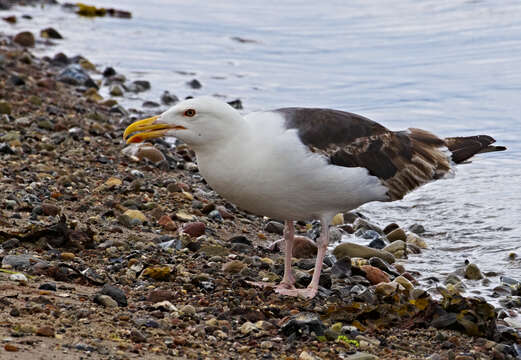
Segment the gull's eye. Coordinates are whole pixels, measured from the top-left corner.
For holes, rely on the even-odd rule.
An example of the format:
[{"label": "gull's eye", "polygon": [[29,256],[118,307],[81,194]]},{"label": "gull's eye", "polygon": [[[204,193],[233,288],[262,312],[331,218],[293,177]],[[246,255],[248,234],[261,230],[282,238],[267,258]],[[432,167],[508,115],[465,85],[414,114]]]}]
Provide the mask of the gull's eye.
[{"label": "gull's eye", "polygon": [[191,117],[195,116],[196,112],[194,109],[188,109],[184,111],[184,116]]}]

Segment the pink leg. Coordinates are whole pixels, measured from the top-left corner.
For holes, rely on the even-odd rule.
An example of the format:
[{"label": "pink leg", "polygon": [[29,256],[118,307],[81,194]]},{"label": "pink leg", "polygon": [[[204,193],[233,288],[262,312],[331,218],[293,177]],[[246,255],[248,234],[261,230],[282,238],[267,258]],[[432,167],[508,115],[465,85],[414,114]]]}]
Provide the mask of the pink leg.
[{"label": "pink leg", "polygon": [[293,296],[301,296],[305,298],[313,298],[316,294],[318,290],[318,286],[321,272],[323,265],[323,258],[324,258],[329,240],[329,221],[321,220],[322,225],[322,229],[321,234],[317,242],[318,249],[315,267],[311,283],[310,283],[306,289],[278,289],[277,287],[277,292],[284,295]]},{"label": "pink leg", "polygon": [[279,289],[294,289],[295,278],[293,274],[291,269],[292,265],[292,258],[294,242],[294,225],[293,221],[285,221],[284,237],[285,241],[285,253],[284,274],[283,279],[276,289],[277,293]]}]

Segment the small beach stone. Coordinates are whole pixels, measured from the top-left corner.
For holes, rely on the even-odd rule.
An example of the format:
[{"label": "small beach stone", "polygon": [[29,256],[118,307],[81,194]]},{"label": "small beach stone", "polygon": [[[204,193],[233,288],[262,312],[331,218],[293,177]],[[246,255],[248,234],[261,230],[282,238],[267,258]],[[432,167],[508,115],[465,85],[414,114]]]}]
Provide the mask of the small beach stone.
[{"label": "small beach stone", "polygon": [[399,225],[395,223],[389,223],[383,230],[384,234],[387,235],[391,233],[393,231],[397,229],[399,229]]},{"label": "small beach stone", "polygon": [[392,232],[387,233],[386,238],[391,242],[393,242],[399,240],[405,241],[407,238],[407,236],[404,230],[400,228],[397,228],[391,231]]},{"label": "small beach stone", "polygon": [[269,221],[264,228],[265,231],[271,233],[280,234],[278,235],[283,235],[284,228],[284,224],[274,221]]},{"label": "small beach stone", "polygon": [[94,298],[94,302],[103,306],[103,307],[110,308],[116,308],[118,307],[118,303],[113,299],[110,296],[106,295],[97,294]]},{"label": "small beach stone", "polygon": [[51,27],[47,27],[49,28],[42,29],[40,32],[40,36],[43,38],[58,39],[63,39],[63,36],[55,29]]},{"label": "small beach stone", "polygon": [[479,280],[483,278],[484,277],[479,268],[476,264],[471,263],[466,266],[465,271],[465,278],[469,279],[470,280]]},{"label": "small beach stone", "polygon": [[345,242],[335,247],[333,253],[336,258],[342,258],[344,257],[357,258],[355,257],[368,259],[375,256],[383,259],[391,264],[395,262],[395,259],[393,255],[387,251],[370,248],[366,246],[348,242]]},{"label": "small beach stone", "polygon": [[182,232],[187,234],[191,236],[192,237],[198,237],[204,234],[205,232],[206,227],[204,223],[202,222],[189,222],[184,225],[182,229]]},{"label": "small beach stone", "polygon": [[137,220],[141,222],[146,222],[147,220],[147,218],[141,211],[137,210],[126,210],[123,215],[125,215],[129,217],[129,218],[133,220]]},{"label": "small beach stone", "polygon": [[168,93],[170,92],[168,91],[164,91],[160,99],[162,104],[167,105],[171,105],[179,101],[179,99],[176,95]]},{"label": "small beach stone", "polygon": [[395,258],[406,258],[407,256],[407,247],[406,243],[402,240],[396,240],[384,248],[383,250],[388,252],[392,254]]},{"label": "small beach stone", "polygon": [[118,305],[123,307],[127,306],[127,298],[125,294],[122,290],[117,287],[113,286],[109,284],[105,284],[101,290],[101,294],[110,296],[112,298],[118,303]]},{"label": "small beach stone", "polygon": [[201,82],[199,80],[195,79],[192,80],[186,83],[189,86],[193,89],[200,89],[202,86]]},{"label": "small beach stone", "polygon": [[427,249],[427,244],[424,239],[415,234],[409,233],[407,236],[406,241],[408,244],[412,244],[422,249]]},{"label": "small beach stone", "polygon": [[242,271],[247,265],[243,263],[244,262],[238,260],[234,260],[224,264],[222,268],[223,271],[228,273],[235,274],[236,274]]},{"label": "small beach stone", "polygon": [[[315,256],[318,250],[316,244],[310,238],[303,236],[295,236],[294,241],[293,252],[292,256],[296,258],[311,258]],[[270,249],[274,251],[278,251],[285,252],[285,239],[281,239],[270,245]]]},{"label": "small beach stone", "polygon": [[379,237],[374,239],[368,244],[368,247],[376,249],[384,249],[388,244],[383,238]]},{"label": "small beach stone", "polygon": [[364,265],[360,267],[366,274],[366,278],[374,285],[378,284],[382,282],[386,282],[386,283],[390,282],[389,276],[386,273],[379,269],[370,265]]},{"label": "small beach stone", "polygon": [[35,43],[35,39],[34,35],[30,32],[28,31],[24,31],[15,35],[13,41],[18,44],[24,47],[34,47]]},{"label": "small beach stone", "polygon": [[54,337],[55,335],[55,329],[51,326],[42,326],[36,330],[36,334],[37,336],[48,337]]}]

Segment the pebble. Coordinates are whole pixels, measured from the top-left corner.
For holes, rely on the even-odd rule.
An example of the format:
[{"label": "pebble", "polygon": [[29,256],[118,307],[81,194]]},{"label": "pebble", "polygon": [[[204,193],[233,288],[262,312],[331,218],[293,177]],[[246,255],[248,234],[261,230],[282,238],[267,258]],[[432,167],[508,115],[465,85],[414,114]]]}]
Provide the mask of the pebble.
[{"label": "pebble", "polygon": [[130,338],[133,342],[138,343],[146,342],[146,338],[144,334],[142,333],[137,329],[132,329],[130,333]]},{"label": "pebble", "polygon": [[179,310],[179,312],[182,316],[183,315],[191,316],[196,314],[196,310],[195,307],[189,304],[182,306]]},{"label": "pebble", "polygon": [[14,273],[16,274],[12,274],[9,276],[9,280],[23,284],[26,284],[28,280],[26,276],[24,274],[18,273]]},{"label": "pebble", "polygon": [[30,32],[28,31],[24,31],[15,35],[13,41],[18,44],[24,47],[34,47],[35,43],[35,39],[34,35]]},{"label": "pebble", "polygon": [[353,228],[355,231],[360,229],[373,230],[377,232],[382,235],[384,234],[381,228],[374,224],[370,223],[370,222],[359,217],[358,217],[354,220],[353,224]]},{"label": "pebble", "polygon": [[381,258],[391,264],[395,262],[394,256],[390,253],[384,250],[380,250],[357,244],[348,242],[347,242],[337,245],[333,251],[333,254],[337,259],[345,257],[356,258],[364,258],[368,259],[372,257],[377,257]]},{"label": "pebble", "polygon": [[36,330],[36,334],[37,336],[48,337],[54,337],[55,335],[55,331],[53,327],[51,326],[42,326]]},{"label": "pebble", "polygon": [[[292,256],[296,258],[310,258],[315,257],[318,249],[314,241],[307,237],[303,236],[295,236],[294,239],[293,252]],[[268,246],[273,251],[278,251],[285,252],[285,239],[281,239]]]},{"label": "pebble", "polygon": [[196,238],[200,236],[205,234],[206,227],[204,223],[202,222],[190,222],[185,224],[182,228],[182,232],[187,234],[194,238]]},{"label": "pebble", "polygon": [[60,212],[60,208],[54,204],[52,203],[47,202],[43,202],[41,206],[43,213],[44,214],[48,216],[55,216],[59,214]]},{"label": "pebble", "polygon": [[390,282],[390,278],[389,278],[388,274],[377,268],[370,265],[365,265],[361,266],[361,268],[366,274],[366,278],[374,285],[384,282],[386,283]]},{"label": "pebble", "polygon": [[302,351],[299,355],[298,360],[321,360],[321,358],[307,351]]},{"label": "pebble", "polygon": [[43,290],[53,291],[57,291],[57,288],[55,283],[44,283],[40,285],[38,289]]},{"label": "pebble", "polygon": [[421,234],[425,232],[425,229],[423,225],[419,224],[413,224],[409,227],[409,231],[416,234]]},{"label": "pebble", "polygon": [[350,355],[349,355],[344,359],[349,360],[377,360],[380,358],[377,356],[369,353],[363,352],[357,352],[357,353]]},{"label": "pebble", "polygon": [[393,282],[386,283],[388,282],[382,282],[378,283],[375,287],[375,292],[380,295],[386,297],[394,294],[398,288],[398,283],[397,283],[393,281]]},{"label": "pebble", "polygon": [[149,292],[147,297],[147,301],[154,303],[158,303],[164,301],[173,301],[175,298],[175,293],[169,290],[153,290]]},{"label": "pebble", "polygon": [[76,64],[69,65],[58,74],[57,79],[58,81],[73,85],[84,85],[84,86],[97,88],[97,86],[84,69],[80,65]]},{"label": "pebble", "polygon": [[127,91],[136,93],[143,92],[150,89],[151,87],[150,83],[149,81],[141,80],[137,80],[135,81],[134,81],[128,85],[126,85],[126,89]]},{"label": "pebble", "polygon": [[184,211],[180,211],[175,214],[175,215],[177,219],[178,220],[186,222],[195,220],[196,218],[196,216],[190,214]]},{"label": "pebble", "polygon": [[349,257],[345,257],[341,259],[340,259],[334,263],[331,269],[331,277],[340,279],[348,277],[351,275],[351,260]]},{"label": "pebble", "polygon": [[273,233],[281,235],[283,235],[284,228],[284,224],[274,221],[269,221],[264,228],[264,232],[265,231],[269,233]]},{"label": "pebble", "polygon": [[40,31],[40,35],[42,38],[59,39],[63,39],[63,36],[55,29],[51,27],[43,29]]},{"label": "pebble", "polygon": [[406,241],[408,244],[412,244],[422,249],[427,249],[427,244],[424,239],[415,234],[410,233],[410,234],[407,235]]},{"label": "pebble", "polygon": [[117,287],[113,286],[109,284],[105,284],[101,290],[101,294],[110,296],[113,299],[117,302],[119,306],[123,307],[127,306],[127,298],[125,294],[122,290]]},{"label": "pebble", "polygon": [[245,264],[241,261],[237,260],[233,260],[233,261],[228,262],[223,265],[222,268],[223,271],[229,273],[236,274],[240,272],[248,265]]},{"label": "pebble", "polygon": [[103,306],[107,308],[116,308],[118,307],[118,303],[113,299],[110,296],[106,295],[96,294],[94,298],[94,302]]},{"label": "pebble", "polygon": [[70,252],[63,252],[60,254],[60,258],[63,260],[73,260],[75,258],[75,254]]},{"label": "pebble", "polygon": [[243,335],[247,335],[251,333],[253,331],[258,331],[258,328],[252,323],[248,321],[241,325],[241,326],[239,329],[239,330]]},{"label": "pebble", "polygon": [[332,226],[336,226],[343,225],[344,223],[344,215],[341,213],[339,213],[335,215],[332,220],[331,223]]},{"label": "pebble", "polygon": [[118,85],[113,85],[112,87],[111,85],[109,92],[111,96],[113,96],[118,97],[123,96],[123,92],[122,88]]},{"label": "pebble", "polygon": [[193,89],[199,89],[203,86],[202,85],[199,80],[195,79],[192,80],[188,82],[187,83],[188,87],[189,86]]},{"label": "pebble", "polygon": [[168,91],[164,91],[160,98],[162,104],[167,105],[171,105],[179,101],[179,99],[176,95],[168,93],[170,92]]},{"label": "pebble", "polygon": [[165,160],[165,157],[163,153],[155,147],[151,145],[144,144],[140,144],[140,145],[137,149],[135,156],[141,160],[146,159],[154,163],[158,163]]},{"label": "pebble", "polygon": [[168,215],[164,215],[159,218],[158,223],[161,226],[166,230],[170,231],[174,231],[177,230],[177,225]]},{"label": "pebble", "polygon": [[141,223],[143,223],[147,221],[147,218],[141,211],[137,210],[126,210],[123,215],[127,216],[132,220],[137,220]]},{"label": "pebble", "polygon": [[11,106],[8,102],[4,101],[0,101],[0,114],[10,114],[12,109],[11,110]]},{"label": "pebble", "polygon": [[470,280],[479,280],[484,278],[482,277],[484,277],[479,268],[476,264],[471,263],[466,266],[465,271],[465,278],[466,278]]},{"label": "pebble", "polygon": [[404,230],[400,228],[397,228],[393,230],[386,235],[387,239],[391,242],[398,241],[396,240],[401,240],[405,241],[407,238],[407,236]]},{"label": "pebble", "polygon": [[384,248],[383,251],[387,251],[387,252],[392,254],[395,258],[407,258],[407,247],[406,243],[402,240],[396,240]]}]

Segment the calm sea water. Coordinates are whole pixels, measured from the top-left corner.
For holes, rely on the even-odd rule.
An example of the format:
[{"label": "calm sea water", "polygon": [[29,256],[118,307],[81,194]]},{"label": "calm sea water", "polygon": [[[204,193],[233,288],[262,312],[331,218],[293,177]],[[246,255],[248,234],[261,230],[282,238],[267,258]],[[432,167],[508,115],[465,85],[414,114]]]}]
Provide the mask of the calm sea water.
[{"label": "calm sea water", "polygon": [[[332,107],[360,113],[396,130],[413,126],[428,129],[442,136],[489,134],[510,148],[508,152],[477,156],[473,163],[459,167],[456,178],[430,184],[395,203],[364,205],[361,210],[382,226],[393,221],[405,226],[417,222],[424,225],[430,249],[407,260],[407,267],[419,271],[425,276],[437,275],[441,278],[462,265],[465,258],[475,262],[485,271],[496,271],[521,280],[521,260],[508,260],[509,252],[521,253],[521,3],[516,0],[445,0],[349,1],[310,2],[302,0],[288,1],[190,1],[156,0],[89,1],[90,4],[133,11],[133,19],[98,18],[94,19],[80,18],[57,7],[18,8],[8,13],[33,15],[33,20],[21,20],[15,25],[1,24],[3,31],[12,33],[26,29],[36,30],[52,25],[67,38],[54,47],[38,46],[38,53],[51,55],[61,50],[69,55],[82,54],[101,67],[111,65],[131,79],[151,80],[152,90],[124,103],[138,108],[143,100],[157,100],[164,89],[183,97],[190,95],[219,94],[229,100],[242,98],[246,112],[286,106]],[[470,285],[486,296],[499,280],[491,277],[491,286]],[[194,90],[185,85],[195,77],[203,83],[202,89]],[[236,36],[248,41],[239,43]]]}]

